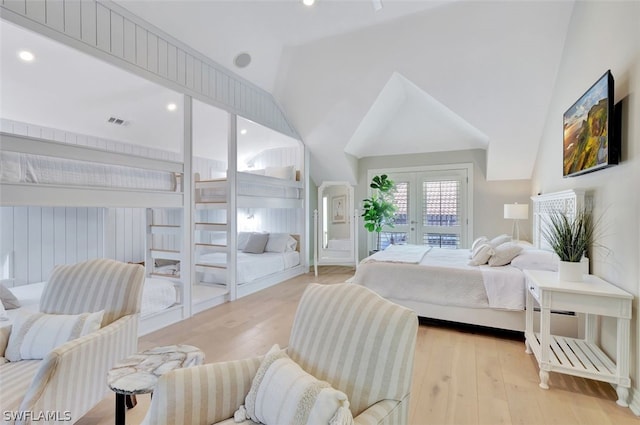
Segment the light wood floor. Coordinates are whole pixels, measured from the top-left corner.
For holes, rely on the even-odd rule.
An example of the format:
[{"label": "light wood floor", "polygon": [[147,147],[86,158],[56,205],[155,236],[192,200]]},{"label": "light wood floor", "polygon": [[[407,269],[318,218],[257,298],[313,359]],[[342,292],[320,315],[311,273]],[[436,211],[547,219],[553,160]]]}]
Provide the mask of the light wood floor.
[{"label": "light wood floor", "polygon": [[[551,424],[638,425],[640,421],[629,409],[616,406],[616,393],[608,384],[552,373],[550,381],[551,390],[543,390],[538,387],[538,369],[533,356],[525,354],[522,340],[497,336],[475,331],[432,324],[421,324],[418,332],[410,413],[410,424]],[[199,314],[190,319],[140,338],[139,349],[146,349],[154,346],[182,343],[198,346],[205,352],[207,363],[241,358],[264,354],[273,344],[287,345],[291,326],[298,300],[309,282],[334,283],[343,282],[354,273],[349,267],[320,267],[319,278],[307,274],[231,303],[227,303]],[[113,425],[114,398],[110,395],[77,423],[81,425]],[[149,403],[149,395],[138,396],[138,406],[127,412],[127,425],[135,425],[142,421]]]}]

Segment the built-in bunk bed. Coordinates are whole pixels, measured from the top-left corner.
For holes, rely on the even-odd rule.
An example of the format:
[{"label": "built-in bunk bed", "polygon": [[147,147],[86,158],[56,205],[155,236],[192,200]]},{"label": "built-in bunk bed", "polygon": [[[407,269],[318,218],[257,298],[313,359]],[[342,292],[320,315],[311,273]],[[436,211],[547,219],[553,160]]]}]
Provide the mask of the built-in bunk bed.
[{"label": "built-in bunk bed", "polygon": [[[184,200],[182,185],[185,164],[179,161],[136,156],[129,153],[111,151],[95,147],[55,141],[27,135],[37,133],[49,138],[62,134],[64,139],[73,134],[39,128],[28,124],[15,124],[16,129],[21,129],[22,135],[11,132],[14,123],[3,120],[3,130],[0,134],[0,207],[41,207],[51,212],[58,208],[69,211],[76,209],[96,211],[98,225],[93,226],[100,239],[91,245],[85,259],[108,255],[100,247],[109,236],[105,210],[125,207],[147,212],[148,222],[138,221],[140,227],[144,226],[152,244],[154,234],[166,232],[168,228],[177,235],[182,234],[182,222],[167,224],[155,222],[152,208],[173,211],[175,216],[181,217]],[[147,277],[144,287],[139,333],[144,334],[184,318],[185,288],[179,274],[155,267],[155,261],[165,258],[177,265],[182,256],[180,252],[156,250],[150,243],[147,247]],[[12,288],[26,309],[37,310],[39,298],[46,282],[29,279],[13,279],[13,264],[17,261],[28,262],[25,258],[15,259],[13,251],[3,253],[3,279],[7,286],[19,285]],[[61,229],[53,229],[58,222],[52,218],[36,225],[41,234],[30,229],[30,237],[44,241]],[[67,257],[55,254],[56,261],[71,262],[81,256]],[[32,273],[45,281],[53,264],[47,270]],[[55,243],[54,250],[68,251],[68,247]],[[120,231],[141,231],[145,230],[128,228]],[[118,142],[109,144],[114,150]]]},{"label": "built-in bunk bed", "polygon": [[[259,166],[241,171],[231,171],[234,179],[229,179],[227,175],[205,178],[196,173],[194,181],[195,194],[194,247],[195,278],[197,283],[193,287],[193,311],[197,312],[219,301],[210,294],[222,294],[231,298],[244,296],[278,283],[305,272],[302,251],[304,236],[304,184],[302,180],[304,160],[303,150],[299,147],[271,148],[254,154],[250,163]],[[253,246],[258,239],[265,243],[257,247]],[[235,218],[234,226],[227,217]],[[231,210],[231,205],[235,205],[235,210]]]}]

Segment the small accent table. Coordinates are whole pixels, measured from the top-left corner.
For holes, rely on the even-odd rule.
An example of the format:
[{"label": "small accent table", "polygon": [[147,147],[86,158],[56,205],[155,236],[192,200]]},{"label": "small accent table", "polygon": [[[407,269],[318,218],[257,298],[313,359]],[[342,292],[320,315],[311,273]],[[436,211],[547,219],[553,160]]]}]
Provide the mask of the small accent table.
[{"label": "small accent table", "polygon": [[[633,296],[625,291],[593,275],[585,275],[582,282],[558,281],[557,272],[525,270],[527,290],[526,307],[526,353],[535,355],[540,369],[540,388],[548,389],[549,372],[553,371],[615,384],[618,397],[617,404],[626,407],[630,388],[629,366],[630,358],[630,324]],[[550,335],[550,313],[552,309],[585,313],[585,339],[579,339]],[[617,318],[617,363],[613,362],[596,343],[596,319],[599,315]],[[534,299],[539,303],[541,311],[540,318],[540,333],[535,333],[533,327],[533,303]]]},{"label": "small accent table", "polygon": [[204,362],[204,353],[196,347],[188,345],[174,345],[153,348],[130,356],[117,363],[108,373],[108,386],[116,393],[115,410],[115,425],[125,425],[125,407],[132,407],[136,405],[125,400],[127,396],[135,397],[136,394],[152,393],[159,377],[163,374],[175,369],[199,365]]}]

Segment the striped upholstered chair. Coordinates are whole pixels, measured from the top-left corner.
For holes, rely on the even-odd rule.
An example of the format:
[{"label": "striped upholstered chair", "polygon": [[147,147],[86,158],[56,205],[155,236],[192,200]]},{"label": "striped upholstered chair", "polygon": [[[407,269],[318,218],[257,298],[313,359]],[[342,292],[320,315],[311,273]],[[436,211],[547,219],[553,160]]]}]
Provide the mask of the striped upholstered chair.
[{"label": "striped upholstered chair", "polygon": [[[52,314],[75,314],[104,311],[101,328],[84,336],[67,342],[51,351],[40,360],[23,360],[10,362],[0,365],[0,403],[2,412],[27,412],[21,416],[17,413],[9,423],[26,423],[53,412],[54,416],[46,416],[46,421],[33,421],[33,423],[68,424],[77,421],[109,393],[106,381],[107,372],[117,361],[137,352],[137,329],[144,277],[144,268],[107,259],[96,259],[73,265],[57,266],[53,271],[40,299],[40,312]],[[10,418],[5,413],[3,419]]]},{"label": "striped upholstered chair", "polygon": [[[290,357],[307,372],[346,394],[356,424],[377,424],[400,425],[408,423],[409,398],[418,321],[415,313],[385,300],[365,287],[351,284],[322,285],[312,283],[304,293],[297,310],[287,352]],[[234,424],[233,413],[243,404],[262,358],[209,364],[173,371],[161,377],[143,425],[208,425],[213,423]]]}]

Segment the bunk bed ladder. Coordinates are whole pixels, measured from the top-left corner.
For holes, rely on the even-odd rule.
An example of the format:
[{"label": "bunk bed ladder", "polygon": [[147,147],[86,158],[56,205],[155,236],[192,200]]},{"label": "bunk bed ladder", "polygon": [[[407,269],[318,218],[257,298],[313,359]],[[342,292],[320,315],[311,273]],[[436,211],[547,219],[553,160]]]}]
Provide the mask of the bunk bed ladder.
[{"label": "bunk bed ladder", "polygon": [[225,301],[229,300],[229,273],[227,266],[230,257],[228,244],[229,238],[229,228],[228,217],[231,217],[228,201],[228,182],[226,178],[206,180],[200,180],[199,174],[195,173],[194,186],[195,190],[194,229],[194,263],[195,279],[192,287],[194,313],[212,307]]},{"label": "bunk bed ladder", "polygon": [[180,274],[183,265],[182,240],[181,209],[170,209],[146,208],[146,242],[145,269],[147,277],[156,277],[173,281],[179,295],[179,302],[184,304],[184,295],[183,284]]}]

